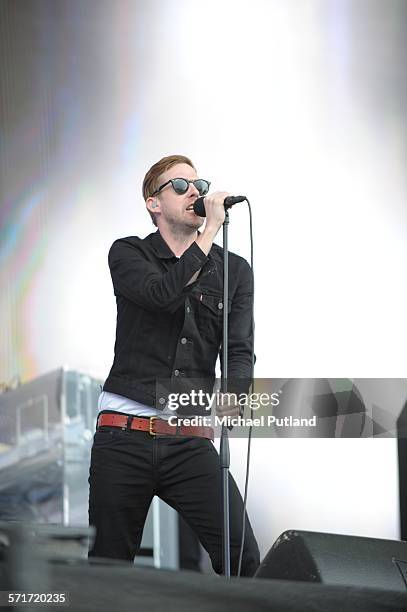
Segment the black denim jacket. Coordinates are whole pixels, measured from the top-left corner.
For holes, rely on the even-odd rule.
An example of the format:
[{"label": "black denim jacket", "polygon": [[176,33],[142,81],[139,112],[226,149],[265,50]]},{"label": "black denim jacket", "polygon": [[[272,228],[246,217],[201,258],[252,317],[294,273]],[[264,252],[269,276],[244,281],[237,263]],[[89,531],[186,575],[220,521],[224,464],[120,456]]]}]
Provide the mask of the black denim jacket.
[{"label": "black denim jacket", "polygon": [[[199,385],[207,392],[212,392],[217,356],[221,354],[223,297],[222,292],[223,262],[223,249],[214,243],[207,257],[195,242],[177,259],[158,231],[144,238],[128,237],[116,240],[111,247],[108,258],[117,305],[117,325],[114,362],[103,389],[118,394],[162,410],[165,404],[160,382],[165,381],[175,385],[172,391],[183,381],[184,385],[191,379],[205,380]],[[251,267],[242,257],[229,253],[229,317],[228,390],[238,393],[247,392],[251,375],[251,360],[253,337],[252,316],[253,285]],[[187,414],[203,414],[204,410],[190,407],[177,412]],[[202,269],[195,283],[185,286],[193,275]]]}]

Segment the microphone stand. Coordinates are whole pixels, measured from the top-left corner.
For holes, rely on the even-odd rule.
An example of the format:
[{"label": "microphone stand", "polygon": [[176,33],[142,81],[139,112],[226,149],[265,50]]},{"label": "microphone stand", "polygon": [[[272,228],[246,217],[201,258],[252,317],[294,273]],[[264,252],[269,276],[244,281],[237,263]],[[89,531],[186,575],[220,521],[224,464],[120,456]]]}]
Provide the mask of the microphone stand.
[{"label": "microphone stand", "polygon": [[[230,538],[229,515],[229,478],[230,456],[228,430],[226,426],[222,423],[220,446],[220,465],[222,477],[223,530],[222,535],[223,561],[223,572],[226,577],[230,579]],[[222,353],[222,369],[221,390],[222,394],[227,392],[228,365],[228,295],[229,291],[228,278],[228,235],[229,215],[228,210],[225,210],[225,219],[223,225],[223,330]]]}]

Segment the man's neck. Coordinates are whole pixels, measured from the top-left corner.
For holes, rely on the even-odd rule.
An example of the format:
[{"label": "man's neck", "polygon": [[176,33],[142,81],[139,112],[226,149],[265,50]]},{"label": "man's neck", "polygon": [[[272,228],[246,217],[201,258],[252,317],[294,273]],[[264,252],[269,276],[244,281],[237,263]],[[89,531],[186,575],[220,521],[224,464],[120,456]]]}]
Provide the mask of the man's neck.
[{"label": "man's neck", "polygon": [[169,247],[176,257],[180,257],[189,246],[197,239],[198,233],[196,230],[190,230],[190,232],[181,233],[177,233],[173,231],[166,227],[160,227],[159,230],[161,236]]}]

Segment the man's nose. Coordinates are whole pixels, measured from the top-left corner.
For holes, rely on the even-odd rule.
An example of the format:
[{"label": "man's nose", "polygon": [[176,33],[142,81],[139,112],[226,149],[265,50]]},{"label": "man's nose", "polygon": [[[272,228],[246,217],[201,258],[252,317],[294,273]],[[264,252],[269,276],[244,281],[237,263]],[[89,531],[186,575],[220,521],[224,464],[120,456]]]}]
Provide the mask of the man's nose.
[{"label": "man's nose", "polygon": [[190,188],[189,195],[193,195],[196,199],[199,195],[199,192],[195,185],[191,181],[190,186]]}]

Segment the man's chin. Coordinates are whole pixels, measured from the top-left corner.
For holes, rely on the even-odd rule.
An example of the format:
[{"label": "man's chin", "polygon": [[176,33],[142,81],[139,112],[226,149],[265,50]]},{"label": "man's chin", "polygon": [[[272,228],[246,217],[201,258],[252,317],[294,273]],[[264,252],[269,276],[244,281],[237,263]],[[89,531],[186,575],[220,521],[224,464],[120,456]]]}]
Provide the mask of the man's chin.
[{"label": "man's chin", "polygon": [[199,217],[197,215],[195,219],[188,220],[185,222],[185,226],[191,228],[189,229],[194,229],[196,230],[200,228],[203,224],[205,220]]},{"label": "man's chin", "polygon": [[204,222],[204,219],[195,215],[191,216],[191,218],[187,219],[184,217],[181,219],[177,218],[167,219],[167,223],[170,228],[177,233],[182,233],[186,231],[188,233],[196,231],[201,227]]},{"label": "man's chin", "polygon": [[190,227],[197,230],[202,227],[203,223],[204,222],[199,222],[201,223],[197,223],[193,225],[191,223]]}]

